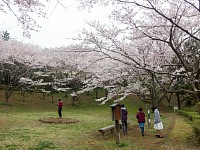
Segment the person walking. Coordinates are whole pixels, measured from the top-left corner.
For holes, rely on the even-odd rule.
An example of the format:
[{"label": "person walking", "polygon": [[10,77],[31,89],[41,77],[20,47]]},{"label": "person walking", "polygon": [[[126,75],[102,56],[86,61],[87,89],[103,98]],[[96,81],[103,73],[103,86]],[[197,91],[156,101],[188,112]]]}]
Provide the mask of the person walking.
[{"label": "person walking", "polygon": [[127,135],[127,125],[128,127],[127,118],[128,112],[124,104],[121,104],[121,120],[122,126],[122,130],[125,136],[126,133]]},{"label": "person walking", "polygon": [[154,114],[154,129],[156,129],[158,133],[158,135],[155,135],[159,138],[163,138],[162,132],[161,131],[163,128],[163,123],[162,123],[159,110],[154,106],[153,105],[152,110]]},{"label": "person walking", "polygon": [[144,136],[144,131],[145,117],[145,113],[143,112],[143,108],[140,107],[138,113],[137,111],[136,117],[138,121],[139,126],[141,131],[142,136]]},{"label": "person walking", "polygon": [[59,99],[57,104],[58,108],[58,113],[60,118],[62,118],[62,111],[63,101],[62,103],[61,99]]}]

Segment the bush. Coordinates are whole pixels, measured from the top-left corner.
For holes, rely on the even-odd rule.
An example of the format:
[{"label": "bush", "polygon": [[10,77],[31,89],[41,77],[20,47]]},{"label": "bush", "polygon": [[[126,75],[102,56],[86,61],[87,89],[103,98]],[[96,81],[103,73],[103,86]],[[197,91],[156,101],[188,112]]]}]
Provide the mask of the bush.
[{"label": "bush", "polygon": [[180,110],[178,110],[178,114],[185,117],[186,118],[191,121],[196,120],[200,120],[200,114],[199,116],[197,112],[191,112]]},{"label": "bush", "polygon": [[200,115],[200,102],[196,104],[196,108],[199,115]]},{"label": "bush", "polygon": [[199,127],[200,123],[200,120],[194,120],[192,124],[193,132],[194,130],[195,136],[196,138],[198,143],[200,144],[200,125]]},{"label": "bush", "polygon": [[185,117],[186,118],[191,121],[192,121],[191,124],[191,125],[193,129],[194,135],[195,133],[196,140],[200,145],[200,115],[196,112],[191,112],[180,110],[178,110],[178,114]]}]

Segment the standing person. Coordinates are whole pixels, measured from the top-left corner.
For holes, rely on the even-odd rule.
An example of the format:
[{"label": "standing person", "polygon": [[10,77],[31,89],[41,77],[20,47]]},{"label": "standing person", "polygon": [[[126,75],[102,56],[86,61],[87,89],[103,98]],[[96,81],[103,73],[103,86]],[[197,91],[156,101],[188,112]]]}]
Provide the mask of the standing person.
[{"label": "standing person", "polygon": [[159,135],[155,135],[159,138],[163,138],[161,131],[163,128],[163,123],[162,123],[159,111],[154,105],[152,108],[152,110],[154,114],[154,128],[157,130],[158,134]]},{"label": "standing person", "polygon": [[60,118],[62,118],[62,109],[63,101],[62,103],[61,99],[59,99],[57,104],[58,108],[58,113]]},{"label": "standing person", "polygon": [[128,113],[127,109],[126,109],[124,104],[121,104],[121,118],[122,128],[124,135],[127,134],[127,117]]},{"label": "standing person", "polygon": [[139,110],[136,115],[137,121],[138,119],[139,127],[140,127],[142,136],[144,136],[144,131],[145,117],[145,113],[143,112],[143,108],[140,107]]}]

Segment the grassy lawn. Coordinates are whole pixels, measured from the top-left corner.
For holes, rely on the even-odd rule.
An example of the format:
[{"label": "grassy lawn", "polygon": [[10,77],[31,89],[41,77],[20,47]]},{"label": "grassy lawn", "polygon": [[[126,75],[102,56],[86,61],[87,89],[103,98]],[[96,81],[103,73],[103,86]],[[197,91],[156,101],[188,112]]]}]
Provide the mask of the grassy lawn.
[{"label": "grassy lawn", "polygon": [[[52,102],[50,98],[42,99],[36,99],[36,96],[29,95],[25,102],[21,102],[20,96],[10,100],[11,106],[6,107],[0,104],[0,149],[5,150],[40,150],[44,149],[55,150],[93,150],[122,149],[145,150],[152,146],[153,143],[157,140],[155,137],[156,132],[153,127],[147,128],[147,122],[146,125],[145,137],[141,136],[135,116],[139,106],[146,108],[146,105],[142,103],[134,96],[128,98],[123,102],[128,110],[128,117],[130,122],[128,134],[125,136],[121,133],[120,145],[116,145],[116,133],[112,134],[109,132],[105,133],[105,136],[98,132],[98,129],[114,123],[111,116],[111,110],[110,106],[113,102],[109,102],[104,105],[100,105],[87,97],[81,97],[78,106],[72,107],[70,104],[70,99],[62,100],[64,101],[63,118],[71,118],[79,121],[78,123],[66,124],[53,124],[43,123],[37,120],[43,117],[58,117],[56,102]],[[170,127],[170,115],[161,115],[165,128]],[[151,113],[151,117],[153,120],[153,116]],[[59,95],[56,96],[58,99]]]}]

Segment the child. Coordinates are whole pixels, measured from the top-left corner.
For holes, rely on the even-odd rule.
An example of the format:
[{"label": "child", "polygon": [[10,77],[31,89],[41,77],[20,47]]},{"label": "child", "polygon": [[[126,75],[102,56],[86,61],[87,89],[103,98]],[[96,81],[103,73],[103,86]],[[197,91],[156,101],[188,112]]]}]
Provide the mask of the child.
[{"label": "child", "polygon": [[142,136],[144,136],[144,131],[145,117],[145,113],[141,110],[143,110],[140,106],[139,111],[136,115],[137,120],[138,118],[139,128],[140,126]]}]

